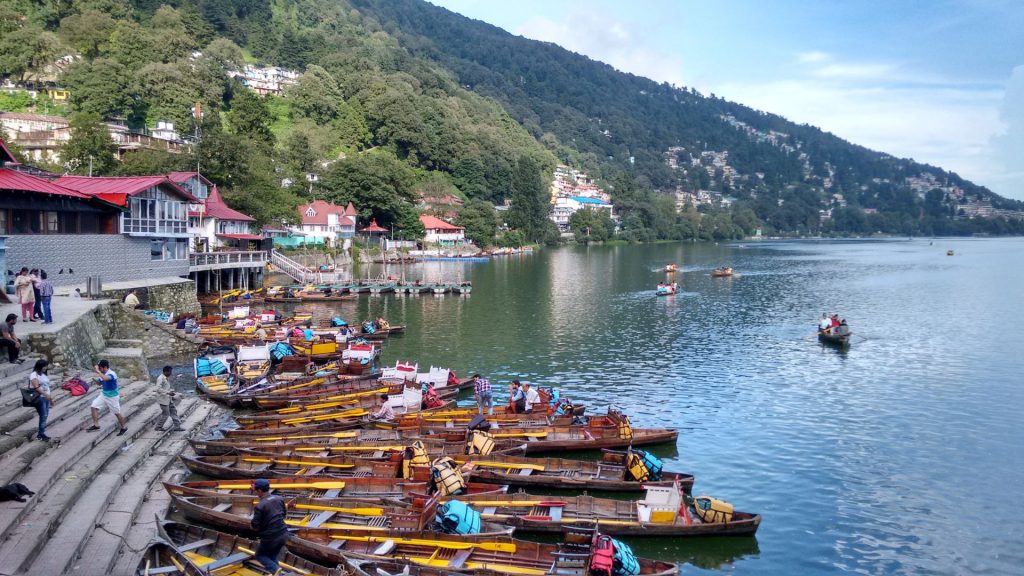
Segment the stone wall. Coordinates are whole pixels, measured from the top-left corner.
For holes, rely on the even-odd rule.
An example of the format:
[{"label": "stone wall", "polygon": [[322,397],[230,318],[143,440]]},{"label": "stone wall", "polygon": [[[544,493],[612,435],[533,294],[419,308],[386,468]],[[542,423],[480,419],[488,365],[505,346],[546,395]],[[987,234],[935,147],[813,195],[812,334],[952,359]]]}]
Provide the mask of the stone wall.
[{"label": "stone wall", "polygon": [[7,238],[7,269],[18,270],[22,267],[46,269],[50,281],[56,286],[78,286],[85,292],[87,275],[99,275],[103,282],[126,281],[169,276],[187,276],[189,272],[189,260],[151,261],[149,239],[116,234],[88,234],[76,235],[41,234],[37,235],[14,235]]},{"label": "stone wall", "polygon": [[[98,306],[56,333],[31,334],[26,338],[29,349],[46,357],[55,368],[90,368],[103,356],[131,358],[131,367],[115,368],[120,374],[127,369],[131,373],[123,373],[121,377],[148,378],[144,358],[173,355],[195,355],[203,341],[143,315],[141,311],[130,310],[115,302],[108,302]],[[139,355],[127,353],[126,349],[140,349]],[[114,365],[115,358],[109,358]]]},{"label": "stone wall", "polygon": [[[134,288],[142,308],[172,312],[176,315],[187,313],[200,314],[201,306],[197,298],[195,283],[190,280],[182,279],[176,282],[167,282],[152,286],[145,286]],[[118,289],[104,289],[102,293],[105,298],[109,298],[121,302],[132,288],[120,288]]]}]

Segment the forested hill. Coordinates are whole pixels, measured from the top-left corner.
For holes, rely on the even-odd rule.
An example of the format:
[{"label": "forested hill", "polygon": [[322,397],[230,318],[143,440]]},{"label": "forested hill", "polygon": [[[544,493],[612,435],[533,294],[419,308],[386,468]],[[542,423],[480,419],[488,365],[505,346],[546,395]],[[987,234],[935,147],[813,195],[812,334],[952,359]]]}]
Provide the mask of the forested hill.
[{"label": "forested hill", "polygon": [[[0,2],[0,79],[16,88],[0,92],[0,110],[69,115],[71,137],[53,170],[127,175],[201,169],[235,207],[264,221],[295,216],[296,205],[314,198],[357,205],[362,220],[372,219],[406,237],[422,235],[420,198],[461,198],[457,222],[480,244],[558,241],[558,230],[550,220],[549,183],[559,161],[586,172],[611,194],[618,223],[581,209],[569,223],[580,239],[728,239],[762,230],[767,234],[919,234],[1024,233],[1024,220],[1007,211],[1024,208],[945,171],[856,146],[824,132],[711,96],[630,75],[553,45],[519,37],[418,0],[7,0]],[[167,120],[196,143],[180,154],[141,149],[116,162],[104,123],[112,120],[142,131]],[[262,97],[243,83],[244,75],[271,73],[291,78],[284,89]],[[27,85],[42,80],[68,89],[68,102],[29,97]],[[494,207],[509,202],[510,208],[499,216]],[[198,123],[192,109],[196,102],[203,113]]]},{"label": "forested hill", "polygon": [[[523,38],[419,0],[349,0],[366,15],[371,16],[413,54],[425,56],[453,71],[462,85],[478,93],[495,98],[538,139],[565,159],[611,181],[620,173],[636,173],[640,186],[663,191],[709,187],[742,200],[773,228],[784,230],[817,230],[820,209],[834,208],[835,221],[824,225],[841,231],[868,232],[874,227],[904,233],[945,233],[958,231],[947,216],[956,214],[958,203],[986,198],[997,208],[1022,209],[1022,203],[1000,197],[945,170],[857,146],[821,130],[721,99],[618,71],[608,65],[571,52],[556,45]],[[733,176],[669,168],[666,155],[680,155],[680,163],[705,151],[725,151]],[[881,213],[865,220],[861,208]]]}]

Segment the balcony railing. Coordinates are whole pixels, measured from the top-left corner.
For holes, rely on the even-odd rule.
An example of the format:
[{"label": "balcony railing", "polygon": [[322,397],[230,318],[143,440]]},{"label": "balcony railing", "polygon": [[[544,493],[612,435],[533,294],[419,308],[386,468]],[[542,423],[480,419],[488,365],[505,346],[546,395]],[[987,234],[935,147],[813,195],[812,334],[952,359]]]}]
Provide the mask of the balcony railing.
[{"label": "balcony railing", "polygon": [[267,261],[267,252],[263,251],[222,251],[220,252],[212,252],[192,253],[189,257],[189,261],[190,267],[207,269],[220,268],[228,268],[240,265],[259,266],[265,265]]}]

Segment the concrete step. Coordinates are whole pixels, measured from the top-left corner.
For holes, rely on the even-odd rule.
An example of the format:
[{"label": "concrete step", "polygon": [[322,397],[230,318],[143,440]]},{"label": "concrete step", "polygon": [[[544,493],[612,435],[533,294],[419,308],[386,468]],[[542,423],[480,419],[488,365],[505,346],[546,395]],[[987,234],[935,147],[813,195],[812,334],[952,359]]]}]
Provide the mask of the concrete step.
[{"label": "concrete step", "polygon": [[28,376],[32,371],[36,358],[25,359],[27,360],[22,364],[4,364],[0,365],[0,401],[7,401],[9,396],[13,398],[16,394],[20,403],[20,396],[17,392],[20,387],[27,386],[28,382]]},{"label": "concrete step", "polygon": [[[0,485],[7,483],[31,463],[31,460],[49,448],[49,444],[33,440],[37,430],[38,417],[35,409],[23,408],[16,412],[0,417],[0,428],[4,433],[0,440]],[[51,407],[48,419],[47,435],[54,439],[51,444],[58,445],[67,439],[85,430],[91,423],[89,406],[99,392],[91,390],[89,394],[77,397],[70,396],[67,392],[60,391],[64,396],[55,394],[56,403]],[[152,390],[148,382],[134,381],[126,384],[121,388],[121,400],[123,405],[140,394]]]},{"label": "concrete step", "polygon": [[[156,431],[152,425],[148,431],[114,458],[103,471],[89,480],[81,495],[69,504],[52,534],[42,539],[35,558],[26,569],[29,574],[63,574],[76,561],[92,535],[111,504],[116,501],[124,505],[138,506],[152,479],[138,476],[143,466],[173,458],[167,454],[167,444],[173,446],[178,439],[178,446],[186,444],[181,433],[162,432]],[[195,410],[206,401],[191,397],[180,403],[179,408],[184,424],[195,426],[209,410]],[[108,571],[97,567],[98,562],[114,562],[111,551],[117,549],[119,543],[116,538],[114,542],[95,556],[82,558],[80,564],[94,573],[103,574]],[[104,526],[98,535],[112,537],[109,527]],[[129,526],[133,513],[121,515]]]},{"label": "concrete step", "polygon": [[[4,379],[0,380],[0,417],[22,408],[20,389],[28,386],[33,363],[26,362],[24,372],[19,372]],[[60,373],[50,375],[51,379],[51,394],[58,403],[62,398],[71,394],[61,389],[60,385],[79,372],[75,371],[64,374]]]},{"label": "concrete step", "polygon": [[[137,468],[116,493],[111,494],[107,508],[95,524],[97,529],[81,543],[79,555],[71,560],[71,565],[64,568],[66,574],[85,576],[95,573],[106,574],[128,574],[132,572],[148,542],[156,534],[154,515],[165,516],[168,497],[160,507],[159,494],[167,495],[159,482],[171,477],[182,478],[188,471],[178,463],[177,458],[188,446],[187,438],[204,428],[205,421],[218,406],[205,400],[199,400],[194,411],[182,420],[187,432],[164,437],[162,442]],[[49,557],[45,549],[31,569],[40,573],[56,573],[57,563],[44,570],[43,559]],[[123,560],[122,556],[127,556],[131,565],[121,570],[114,567]]]},{"label": "concrete step", "polygon": [[[33,513],[36,506],[51,499],[51,493],[56,497],[77,494],[85,482],[107,462],[124,445],[147,432],[147,422],[160,412],[155,403],[155,394],[150,393],[136,396],[122,404],[122,412],[127,420],[129,435],[116,437],[117,425],[111,423],[112,416],[104,413],[100,431],[72,434],[64,441],[30,460],[31,468],[25,466],[4,483],[15,481],[22,483],[38,494],[24,503],[10,502],[0,509],[0,566],[16,567],[4,560],[4,556],[19,546],[9,539],[17,532],[23,520]],[[3,470],[6,474],[10,468],[21,461],[3,462]],[[45,442],[34,442],[34,446],[49,446]],[[81,426],[80,420],[74,419],[77,428]]]}]

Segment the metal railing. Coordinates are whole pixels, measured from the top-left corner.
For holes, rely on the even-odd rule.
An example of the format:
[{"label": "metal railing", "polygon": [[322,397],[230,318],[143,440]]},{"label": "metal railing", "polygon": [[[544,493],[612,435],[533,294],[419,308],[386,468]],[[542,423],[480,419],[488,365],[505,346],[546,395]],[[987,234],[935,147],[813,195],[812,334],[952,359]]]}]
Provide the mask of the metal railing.
[{"label": "metal railing", "polygon": [[189,266],[195,268],[222,268],[232,267],[236,265],[243,265],[262,266],[266,264],[267,260],[267,253],[264,251],[223,251],[221,252],[211,252],[193,253],[189,255]]},{"label": "metal railing", "polygon": [[278,270],[284,273],[300,283],[304,283],[311,281],[315,278],[315,273],[298,262],[287,257],[274,249],[271,256],[271,261]]}]

